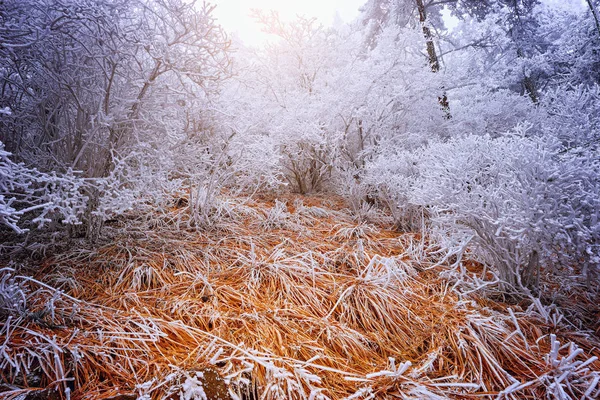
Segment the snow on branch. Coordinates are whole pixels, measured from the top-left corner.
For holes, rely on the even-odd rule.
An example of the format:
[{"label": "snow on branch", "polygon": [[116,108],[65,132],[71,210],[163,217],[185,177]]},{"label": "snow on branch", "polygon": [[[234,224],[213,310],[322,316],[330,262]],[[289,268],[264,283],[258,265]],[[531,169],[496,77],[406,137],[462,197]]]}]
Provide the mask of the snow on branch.
[{"label": "snow on branch", "polygon": [[[56,219],[65,224],[78,224],[86,206],[87,199],[82,192],[85,182],[70,171],[62,175],[54,173],[44,173],[28,167],[21,163],[15,163],[10,158],[11,154],[4,150],[4,146],[0,141],[0,224],[8,227],[18,233],[23,233],[29,230],[25,225],[41,228]],[[28,222],[23,221],[24,216],[30,217]]]}]

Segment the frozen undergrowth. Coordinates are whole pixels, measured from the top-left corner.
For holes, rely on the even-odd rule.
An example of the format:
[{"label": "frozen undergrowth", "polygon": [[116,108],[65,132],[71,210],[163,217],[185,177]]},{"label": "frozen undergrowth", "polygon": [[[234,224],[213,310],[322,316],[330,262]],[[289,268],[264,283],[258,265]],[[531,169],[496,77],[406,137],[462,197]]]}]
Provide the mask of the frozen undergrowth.
[{"label": "frozen undergrowth", "polygon": [[[54,220],[58,220],[65,224],[79,224],[89,198],[82,194],[82,189],[85,185],[84,180],[78,177],[70,170],[66,174],[46,173],[27,167],[23,164],[14,162],[11,158],[12,154],[4,150],[4,144],[0,141],[0,228],[7,227],[20,234],[26,232],[31,228],[40,228],[50,223]],[[24,221],[29,217],[30,221]],[[0,249],[4,246],[0,245]]]},{"label": "frozen undergrowth", "polygon": [[[331,209],[321,200],[305,198],[306,205],[295,200],[293,208],[256,202],[246,206],[257,211],[245,213],[245,218],[224,221],[218,231],[204,232],[148,231],[141,239],[117,235],[114,242],[91,253],[75,250],[46,261],[35,280],[4,268],[0,281],[2,312],[7,317],[0,330],[0,367],[12,391],[5,393],[14,399],[30,390],[54,389],[68,397],[103,399],[120,394],[134,394],[141,399],[178,398],[351,399],[385,398],[442,399],[493,393],[494,397],[511,399],[534,398],[576,399],[597,398],[600,380],[597,338],[573,333],[557,311],[534,301],[531,307],[507,306],[481,297],[483,279],[452,257],[428,247],[427,241],[416,235],[395,233],[382,227],[356,223],[340,209]],[[295,224],[312,234],[298,235]],[[51,287],[61,285],[65,293]]]}]

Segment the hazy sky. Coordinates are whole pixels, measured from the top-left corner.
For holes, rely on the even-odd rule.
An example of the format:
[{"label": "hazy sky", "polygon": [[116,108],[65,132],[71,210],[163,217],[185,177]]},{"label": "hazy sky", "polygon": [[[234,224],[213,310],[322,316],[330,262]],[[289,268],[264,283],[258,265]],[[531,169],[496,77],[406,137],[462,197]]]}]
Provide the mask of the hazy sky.
[{"label": "hazy sky", "polygon": [[358,16],[358,9],[367,0],[239,0],[212,0],[209,2],[216,5],[215,14],[221,24],[227,31],[232,33],[237,32],[244,42],[253,45],[261,44],[266,39],[267,35],[261,32],[260,26],[248,15],[252,8],[278,11],[284,20],[291,20],[297,15],[304,15],[308,17],[315,17],[325,26],[331,25],[337,12],[343,21],[348,22]]},{"label": "hazy sky", "polygon": [[[251,45],[261,45],[269,36],[261,32],[261,28],[249,15],[251,8],[270,10],[276,10],[284,20],[291,20],[297,15],[304,15],[308,17],[316,17],[323,25],[328,26],[332,25],[336,12],[343,21],[348,22],[358,16],[358,10],[367,0],[208,0],[211,4],[216,4],[215,14],[222,26],[230,33],[237,33],[244,42]],[[547,3],[551,3],[562,8],[583,8],[585,0],[541,0]],[[452,21],[448,20],[447,25],[453,26]]]}]

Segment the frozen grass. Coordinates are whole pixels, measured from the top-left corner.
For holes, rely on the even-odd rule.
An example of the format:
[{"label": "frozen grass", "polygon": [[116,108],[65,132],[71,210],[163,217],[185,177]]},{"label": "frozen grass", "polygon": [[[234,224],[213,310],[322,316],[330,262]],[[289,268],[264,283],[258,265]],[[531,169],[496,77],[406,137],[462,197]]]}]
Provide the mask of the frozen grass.
[{"label": "frozen grass", "polygon": [[16,398],[31,390],[56,389],[64,398],[105,399],[129,393],[140,399],[180,398],[185,399],[335,399],[402,398],[427,399],[492,397],[509,399],[544,398],[598,398],[600,385],[598,341],[570,331],[543,304],[509,308],[458,285],[450,262],[428,250],[426,241],[417,235],[396,233],[381,226],[354,223],[341,202],[308,197],[301,201],[288,201],[289,206],[268,199],[246,204],[257,212],[248,212],[208,232],[169,230],[144,231],[132,224],[110,244],[91,253],[77,250],[48,259],[35,277],[22,276],[10,269],[1,270],[0,370],[7,390],[2,396]]}]

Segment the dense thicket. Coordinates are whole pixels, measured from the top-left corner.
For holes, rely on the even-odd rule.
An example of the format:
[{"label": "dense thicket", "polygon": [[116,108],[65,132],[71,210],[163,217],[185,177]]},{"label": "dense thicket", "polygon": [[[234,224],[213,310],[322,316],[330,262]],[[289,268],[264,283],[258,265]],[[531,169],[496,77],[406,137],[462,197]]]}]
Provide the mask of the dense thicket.
[{"label": "dense thicket", "polygon": [[[212,6],[179,0],[113,0],[25,1],[10,0],[0,3],[0,140],[3,144],[0,168],[0,223],[19,233],[52,220],[85,227],[90,238],[98,237],[103,221],[130,209],[164,209],[178,197],[188,210],[187,227],[209,227],[231,210],[221,193],[252,193],[267,186],[303,193],[329,191],[345,195],[358,218],[369,218],[387,208],[398,229],[424,231],[451,257],[467,252],[493,269],[507,291],[539,291],[540,269],[577,277],[597,286],[600,260],[600,161],[598,155],[600,108],[600,33],[596,1],[587,1],[587,8],[558,6],[538,1],[475,1],[368,0],[356,22],[327,29],[308,17],[283,23],[275,12],[255,15],[276,39],[261,50],[230,43],[212,15]],[[444,28],[444,7],[460,20],[451,32]]]},{"label": "dense thicket", "polygon": [[[328,28],[305,16],[288,23],[272,11],[254,14],[274,40],[260,49],[230,41],[212,15],[213,5],[187,0],[0,0],[0,397],[10,399],[256,399],[436,399],[472,397],[574,399],[600,399],[599,323],[600,275],[600,21],[597,0],[366,0],[356,21]],[[458,26],[445,29],[452,14]]]}]

